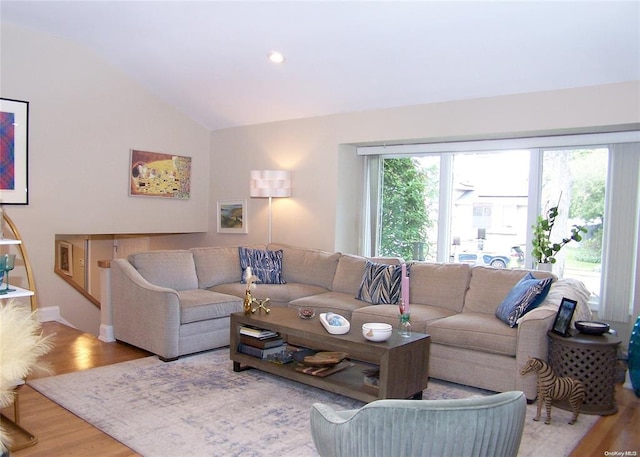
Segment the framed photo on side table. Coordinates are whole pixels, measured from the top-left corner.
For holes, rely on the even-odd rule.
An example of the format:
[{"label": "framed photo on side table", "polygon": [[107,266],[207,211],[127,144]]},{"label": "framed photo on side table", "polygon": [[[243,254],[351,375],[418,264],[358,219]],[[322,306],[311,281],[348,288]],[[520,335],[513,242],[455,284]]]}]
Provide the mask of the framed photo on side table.
[{"label": "framed photo on side table", "polygon": [[570,323],[577,305],[577,301],[573,300],[563,297],[554,322],[551,330],[555,333],[565,337],[570,336],[569,331]]}]

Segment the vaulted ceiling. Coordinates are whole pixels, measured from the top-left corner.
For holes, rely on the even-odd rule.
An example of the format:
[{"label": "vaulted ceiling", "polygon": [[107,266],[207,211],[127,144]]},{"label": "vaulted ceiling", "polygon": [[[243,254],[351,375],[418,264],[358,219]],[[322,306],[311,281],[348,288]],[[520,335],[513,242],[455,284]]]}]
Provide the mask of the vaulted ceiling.
[{"label": "vaulted ceiling", "polygon": [[[592,1],[549,2],[453,1],[342,1],[21,1],[1,0],[0,21],[56,35],[92,50],[171,104],[211,130],[281,120],[383,108],[640,80],[640,2]],[[272,49],[284,53],[285,63],[275,65],[266,58]]]}]

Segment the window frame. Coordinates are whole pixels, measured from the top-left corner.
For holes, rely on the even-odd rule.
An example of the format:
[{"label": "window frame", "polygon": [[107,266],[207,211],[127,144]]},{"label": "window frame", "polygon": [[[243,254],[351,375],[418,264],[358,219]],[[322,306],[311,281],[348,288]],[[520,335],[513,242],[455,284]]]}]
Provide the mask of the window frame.
[{"label": "window frame", "polygon": [[[381,159],[417,156],[436,155],[440,156],[440,182],[439,215],[437,249],[437,262],[447,262],[449,258],[451,214],[452,165],[454,153],[475,152],[488,152],[504,150],[528,150],[530,155],[526,245],[531,246],[533,231],[531,227],[540,213],[541,203],[542,167],[544,150],[554,150],[605,147],[609,149],[609,158],[611,162],[613,145],[623,143],[636,143],[640,146],[640,131],[606,133],[485,140],[473,141],[373,146],[357,147],[357,154],[365,157],[366,170],[364,207],[363,211],[365,224],[362,250],[365,255],[375,256],[378,243],[377,237],[380,220],[376,213],[380,200]],[[627,262],[636,266],[635,270],[627,273],[632,276],[631,289],[638,287],[632,279],[640,269],[640,246],[636,245],[635,250],[629,248]],[[609,275],[621,273],[607,268],[603,261],[601,283],[603,292]],[[636,213],[630,212],[629,220],[636,228],[640,223],[640,204],[637,204]],[[617,228],[605,223],[604,230],[604,237],[612,237],[611,232]],[[590,306],[598,312],[600,305],[596,299]],[[528,256],[527,268],[534,268],[533,260]],[[633,313],[633,299],[629,304],[629,318]],[[630,296],[637,295],[639,290],[629,290]],[[607,202],[612,201],[616,196],[607,197]],[[373,173],[371,164],[375,164],[376,168]]]}]

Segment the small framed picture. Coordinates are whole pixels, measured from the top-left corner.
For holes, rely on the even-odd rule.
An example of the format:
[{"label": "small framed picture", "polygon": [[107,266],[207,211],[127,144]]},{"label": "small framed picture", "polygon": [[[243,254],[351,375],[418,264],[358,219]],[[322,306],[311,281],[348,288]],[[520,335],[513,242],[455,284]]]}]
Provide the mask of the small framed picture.
[{"label": "small framed picture", "polygon": [[573,300],[563,297],[554,322],[552,327],[552,331],[557,334],[567,337],[570,336],[569,331],[570,324],[575,310],[577,305],[577,301]]},{"label": "small framed picture", "polygon": [[58,245],[58,269],[63,273],[69,276],[73,276],[73,248],[71,244],[67,242],[60,241]]},{"label": "small framed picture", "polygon": [[246,200],[226,200],[217,202],[217,233],[233,233],[244,234],[248,233],[247,220],[247,205]]}]

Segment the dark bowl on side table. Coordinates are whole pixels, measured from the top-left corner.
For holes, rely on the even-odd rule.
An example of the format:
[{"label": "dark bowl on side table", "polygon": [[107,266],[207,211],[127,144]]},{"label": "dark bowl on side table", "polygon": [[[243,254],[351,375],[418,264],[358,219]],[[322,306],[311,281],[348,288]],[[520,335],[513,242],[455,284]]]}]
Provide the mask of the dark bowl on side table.
[{"label": "dark bowl on side table", "polygon": [[606,323],[593,321],[576,321],[574,324],[576,329],[582,333],[590,335],[602,335],[610,330],[610,326]]}]

